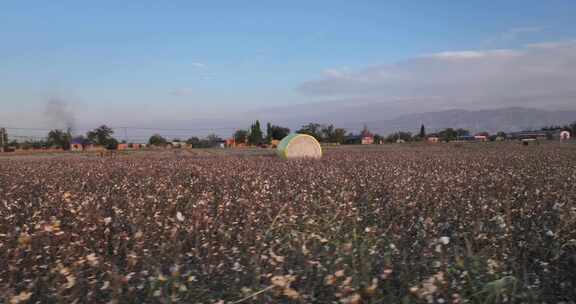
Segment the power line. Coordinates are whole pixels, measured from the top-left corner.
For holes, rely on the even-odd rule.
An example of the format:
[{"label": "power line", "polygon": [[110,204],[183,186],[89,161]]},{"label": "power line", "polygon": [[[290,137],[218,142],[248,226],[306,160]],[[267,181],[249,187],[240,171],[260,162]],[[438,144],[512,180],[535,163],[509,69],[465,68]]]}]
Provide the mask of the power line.
[{"label": "power line", "polygon": [[[140,135],[137,133],[145,133],[140,131],[149,131],[161,133],[162,136],[176,138],[180,138],[192,135],[197,132],[201,132],[232,131],[245,128],[240,128],[228,126],[218,127],[177,128],[165,128],[122,125],[124,126],[108,126],[117,132],[125,141],[148,138],[149,135]],[[400,126],[378,127],[371,127],[369,126],[383,121],[381,121],[355,122],[349,122],[342,124],[336,124],[335,126],[339,128],[343,128],[347,130],[353,130],[358,129],[364,125],[368,125],[369,129],[376,131],[384,131],[391,132],[396,129],[405,129]],[[51,128],[11,126],[6,126],[5,129],[15,131],[23,131],[48,132],[52,130]],[[93,130],[96,128],[74,128],[73,131],[80,132]],[[191,134],[167,134],[163,132],[188,132]],[[293,124],[291,125],[306,125],[307,123]],[[130,137],[128,133],[132,133]]]}]

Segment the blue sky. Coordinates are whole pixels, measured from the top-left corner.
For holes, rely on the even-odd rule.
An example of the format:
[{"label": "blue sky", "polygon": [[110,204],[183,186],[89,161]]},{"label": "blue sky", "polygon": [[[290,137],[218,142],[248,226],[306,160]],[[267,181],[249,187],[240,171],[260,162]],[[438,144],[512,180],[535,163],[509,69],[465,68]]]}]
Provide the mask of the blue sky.
[{"label": "blue sky", "polygon": [[[311,94],[301,87],[344,73],[354,76],[371,67],[393,65],[431,54],[469,50],[482,51],[497,49],[517,50],[530,44],[570,41],[576,38],[575,1],[338,1],[91,1],[0,1],[0,106],[8,111],[0,111],[0,124],[50,127],[44,116],[47,99],[58,98],[87,125],[103,122],[118,125],[157,122],[158,126],[186,125],[186,119],[225,119],[241,112],[253,113],[263,108],[286,107],[313,102],[339,100],[344,97],[327,94]],[[345,96],[352,103],[361,96]]]}]

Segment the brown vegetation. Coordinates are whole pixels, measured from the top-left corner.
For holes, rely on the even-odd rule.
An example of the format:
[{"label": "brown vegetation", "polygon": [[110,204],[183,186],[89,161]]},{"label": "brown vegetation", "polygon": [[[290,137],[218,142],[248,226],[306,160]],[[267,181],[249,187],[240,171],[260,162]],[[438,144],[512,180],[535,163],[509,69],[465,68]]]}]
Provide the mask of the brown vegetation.
[{"label": "brown vegetation", "polygon": [[282,161],[272,156],[184,156],[168,158],[133,156],[104,159],[75,158],[7,160],[0,161],[0,297],[11,303],[38,302],[75,303],[237,303],[241,302],[350,303],[466,303],[526,302],[574,303],[576,286],[576,147],[556,145],[525,147],[518,145],[497,145],[478,148],[432,147],[402,148],[401,152],[388,149],[331,149],[322,160]]}]

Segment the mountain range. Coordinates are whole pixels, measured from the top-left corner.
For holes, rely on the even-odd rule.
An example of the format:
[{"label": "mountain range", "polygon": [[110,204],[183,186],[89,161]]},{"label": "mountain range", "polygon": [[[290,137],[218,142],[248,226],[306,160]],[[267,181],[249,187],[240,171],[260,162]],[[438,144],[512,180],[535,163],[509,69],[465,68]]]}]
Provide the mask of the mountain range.
[{"label": "mountain range", "polygon": [[377,133],[385,134],[397,131],[406,131],[417,132],[421,124],[425,125],[429,133],[450,127],[467,129],[473,132],[486,131],[492,133],[500,131],[510,132],[528,130],[536,130],[546,126],[555,125],[562,125],[576,122],[576,110],[571,110],[559,111],[561,110],[550,111],[539,109],[516,107],[508,108],[469,111],[471,110],[451,110],[402,115],[392,119],[386,120],[367,122],[367,127]]}]

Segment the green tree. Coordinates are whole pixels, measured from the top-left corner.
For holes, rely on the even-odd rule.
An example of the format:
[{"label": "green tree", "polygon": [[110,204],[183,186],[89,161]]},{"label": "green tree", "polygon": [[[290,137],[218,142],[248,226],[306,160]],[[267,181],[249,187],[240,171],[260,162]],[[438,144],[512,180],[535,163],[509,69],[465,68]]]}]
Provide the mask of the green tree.
[{"label": "green tree", "polygon": [[266,136],[270,136],[270,140],[280,140],[287,136],[290,132],[290,128],[283,127],[276,125],[270,125],[269,131],[267,132],[271,132]]},{"label": "green tree", "polygon": [[39,141],[33,141],[32,144],[32,148],[35,149],[39,149],[43,148],[47,146],[46,142],[41,140],[37,140]]},{"label": "green tree", "polygon": [[470,131],[465,129],[460,128],[456,130],[457,136],[468,136],[470,135]]},{"label": "green tree", "polygon": [[335,129],[333,125],[331,124],[329,125],[322,125],[320,131],[321,141],[328,142],[334,142],[335,140]]},{"label": "green tree", "polygon": [[240,130],[236,130],[233,136],[236,143],[246,143],[248,139],[249,133],[247,130],[238,129]]},{"label": "green tree", "polygon": [[196,137],[191,137],[191,138],[187,140],[187,143],[192,145],[193,148],[211,148],[219,146],[223,140],[218,136],[215,134],[209,134],[206,138],[200,139]]},{"label": "green tree", "polygon": [[323,141],[322,130],[322,125],[317,123],[309,123],[309,124],[302,126],[298,131],[297,129],[296,133],[309,135],[313,137],[317,140],[319,141]]},{"label": "green tree", "polygon": [[422,139],[426,138],[426,130],[424,124],[422,124],[420,130],[419,134],[419,138]]},{"label": "green tree", "polygon": [[155,134],[150,137],[148,142],[150,145],[157,146],[163,146],[167,145],[168,141],[165,138],[158,134]]},{"label": "green tree", "polygon": [[197,137],[190,137],[190,138],[186,140],[186,142],[187,144],[192,146],[194,148],[198,147],[199,143],[200,143],[200,139]]},{"label": "green tree", "polygon": [[272,126],[270,122],[267,123],[266,138],[266,143],[269,144],[271,143],[272,137]]},{"label": "green tree", "polygon": [[334,133],[333,135],[332,142],[342,144],[346,143],[345,142],[347,133],[345,129],[341,128],[336,128],[335,130],[334,128]]},{"label": "green tree", "polygon": [[206,141],[213,144],[217,144],[223,141],[224,140],[215,134],[210,134],[206,137]]},{"label": "green tree", "polygon": [[262,143],[263,141],[263,134],[258,120],[256,120],[256,122],[252,125],[250,129],[250,133],[248,139],[249,144],[254,145],[258,145]]},{"label": "green tree", "polygon": [[50,147],[54,147],[61,148],[65,150],[69,150],[70,148],[71,135],[69,130],[65,132],[65,131],[59,129],[55,129],[50,131],[49,132],[47,138],[47,145]]},{"label": "green tree", "polygon": [[452,128],[448,128],[443,130],[438,133],[439,138],[443,141],[447,141],[456,140],[459,135],[457,131]]},{"label": "green tree", "polygon": [[343,144],[345,140],[346,134],[346,133],[345,129],[341,128],[335,128],[334,125],[330,124],[331,125],[320,125],[320,134],[318,135],[320,138],[319,142],[320,141],[332,143],[338,143]]},{"label": "green tree", "polygon": [[373,144],[381,144],[384,140],[384,139],[381,135],[375,134],[374,136],[374,140]]},{"label": "green tree", "polygon": [[21,145],[17,140],[13,140],[9,142],[9,146],[16,149],[20,149]]},{"label": "green tree", "polygon": [[412,140],[412,133],[408,132],[397,132],[390,135],[386,138],[386,142],[390,143],[394,143],[398,141],[398,140],[402,140],[406,142],[408,142]]},{"label": "green tree", "polygon": [[106,145],[104,147],[107,149],[112,150],[116,150],[118,146],[119,143],[118,140],[112,137],[106,141]]},{"label": "green tree", "polygon": [[86,136],[88,140],[95,144],[103,146],[108,148],[112,148],[113,146],[117,146],[118,142],[111,136],[114,134],[113,130],[105,125],[103,125],[93,130],[88,132]]}]

